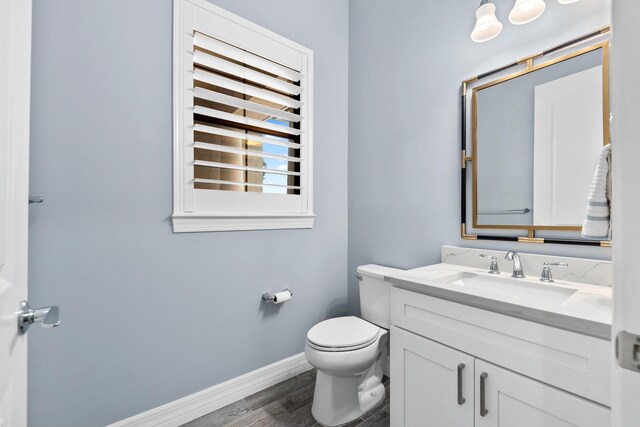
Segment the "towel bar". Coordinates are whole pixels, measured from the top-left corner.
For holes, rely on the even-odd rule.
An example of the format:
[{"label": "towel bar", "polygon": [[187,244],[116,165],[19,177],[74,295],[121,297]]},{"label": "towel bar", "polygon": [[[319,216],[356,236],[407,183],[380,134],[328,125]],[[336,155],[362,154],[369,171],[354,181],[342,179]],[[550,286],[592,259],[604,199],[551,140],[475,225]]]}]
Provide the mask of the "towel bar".
[{"label": "towel bar", "polygon": [[478,211],[477,213],[481,215],[488,215],[509,214],[526,214],[530,212],[530,208],[524,207],[526,208],[520,209],[507,210],[485,211]]}]

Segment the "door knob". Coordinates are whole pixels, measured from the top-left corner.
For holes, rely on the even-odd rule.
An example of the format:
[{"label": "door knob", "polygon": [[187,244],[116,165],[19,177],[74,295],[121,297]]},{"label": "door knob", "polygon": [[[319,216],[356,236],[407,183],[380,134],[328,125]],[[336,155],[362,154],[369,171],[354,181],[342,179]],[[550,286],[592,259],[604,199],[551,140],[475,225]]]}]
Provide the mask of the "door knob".
[{"label": "door knob", "polygon": [[61,322],[59,319],[59,306],[51,306],[33,309],[31,307],[27,301],[22,301],[20,305],[20,311],[18,317],[18,326],[19,334],[22,335],[26,333],[30,325],[34,323],[40,323],[44,327],[55,327],[59,326]]}]

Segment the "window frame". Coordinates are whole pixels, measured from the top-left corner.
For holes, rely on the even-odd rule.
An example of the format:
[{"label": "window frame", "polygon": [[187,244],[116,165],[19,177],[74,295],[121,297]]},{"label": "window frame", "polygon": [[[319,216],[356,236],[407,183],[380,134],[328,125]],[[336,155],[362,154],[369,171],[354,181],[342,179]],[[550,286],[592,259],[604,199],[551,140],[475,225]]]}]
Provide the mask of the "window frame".
[{"label": "window frame", "polygon": [[[313,208],[313,51],[245,19],[231,13],[205,0],[174,0],[173,37],[173,203],[172,225],[174,233],[187,232],[293,229],[307,229],[313,227],[315,216]],[[187,28],[185,13],[191,19],[194,13],[212,13],[212,18],[225,20],[225,33],[230,34],[228,26],[237,26],[237,39],[250,39],[242,32],[251,32],[275,42],[300,54],[301,60],[300,72],[304,74],[305,85],[300,81],[306,96],[304,120],[305,131],[301,137],[300,155],[306,169],[304,186],[304,194],[300,194],[300,209],[294,209],[291,203],[282,203],[279,208],[277,195],[258,193],[195,189],[193,182],[193,165],[189,174],[189,164],[193,158],[193,138],[184,138],[189,126],[193,135],[193,120],[189,121],[185,109],[189,108],[186,92],[193,89],[193,80],[185,75],[185,68],[193,61],[191,52],[185,52],[185,38],[192,38],[193,30],[202,31],[195,24]],[[205,204],[194,202],[196,191],[217,192]],[[245,50],[269,58],[267,54],[262,53],[259,47],[254,45],[251,49],[244,46]],[[198,206],[204,206],[203,210],[197,211]]]}]

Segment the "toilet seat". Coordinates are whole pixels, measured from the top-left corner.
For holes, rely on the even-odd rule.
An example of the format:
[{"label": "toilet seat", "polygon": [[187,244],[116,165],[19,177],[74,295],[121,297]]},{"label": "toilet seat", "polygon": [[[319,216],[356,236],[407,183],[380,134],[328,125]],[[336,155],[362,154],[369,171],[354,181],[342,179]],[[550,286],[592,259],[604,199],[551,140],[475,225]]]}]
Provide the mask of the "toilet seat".
[{"label": "toilet seat", "polygon": [[350,316],[336,318],[329,319],[319,323],[310,329],[307,335],[307,342],[309,346],[319,351],[338,352],[358,350],[366,347],[377,341],[381,331],[379,327],[358,317]]}]

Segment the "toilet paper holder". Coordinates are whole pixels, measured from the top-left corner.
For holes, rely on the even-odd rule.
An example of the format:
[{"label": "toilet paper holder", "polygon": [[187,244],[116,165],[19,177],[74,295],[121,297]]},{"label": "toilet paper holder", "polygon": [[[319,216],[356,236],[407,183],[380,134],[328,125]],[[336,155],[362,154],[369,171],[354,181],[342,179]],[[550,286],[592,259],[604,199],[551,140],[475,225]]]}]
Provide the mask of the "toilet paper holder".
[{"label": "toilet paper holder", "polygon": [[[266,292],[262,294],[262,299],[269,302],[276,303],[277,301],[275,295],[268,292]],[[284,291],[282,292],[287,291],[289,292],[291,296],[293,296],[293,292],[290,289],[286,288],[282,290]]]}]

